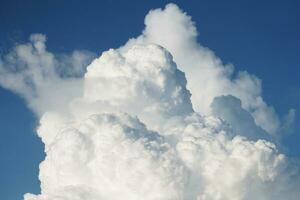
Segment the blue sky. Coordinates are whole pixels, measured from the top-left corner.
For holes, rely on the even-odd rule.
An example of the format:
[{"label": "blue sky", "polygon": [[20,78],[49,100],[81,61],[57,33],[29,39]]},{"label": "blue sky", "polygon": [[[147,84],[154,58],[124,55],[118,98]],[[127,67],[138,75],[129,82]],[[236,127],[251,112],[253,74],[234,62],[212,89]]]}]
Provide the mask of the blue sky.
[{"label": "blue sky", "polygon": [[[232,63],[239,70],[245,70],[259,77],[263,82],[263,92],[264,98],[269,104],[274,106],[281,117],[290,108],[295,108],[299,113],[300,107],[300,70],[299,66],[300,60],[300,36],[300,3],[296,1],[222,1],[208,0],[206,1],[173,1],[191,16],[196,23],[199,31],[199,40],[201,44],[210,48],[226,63]],[[118,47],[126,42],[128,38],[138,36],[144,27],[144,17],[150,9],[162,7],[170,1],[129,1],[91,1],[87,2],[79,1],[45,1],[29,0],[25,3],[18,0],[1,0],[0,5],[0,54],[6,53],[15,43],[27,41],[28,36],[32,33],[42,33],[47,35],[48,39],[47,45],[49,50],[53,52],[69,52],[75,49],[86,49],[99,54],[104,50]],[[0,199],[14,200],[21,199],[25,192],[39,193],[38,171],[38,165],[43,158],[43,145],[35,133],[37,120],[21,99],[12,93],[0,88],[0,154],[1,158],[0,173]],[[300,148],[298,144],[300,137],[300,125],[297,117],[293,133],[284,140],[289,155],[300,157]]]}]

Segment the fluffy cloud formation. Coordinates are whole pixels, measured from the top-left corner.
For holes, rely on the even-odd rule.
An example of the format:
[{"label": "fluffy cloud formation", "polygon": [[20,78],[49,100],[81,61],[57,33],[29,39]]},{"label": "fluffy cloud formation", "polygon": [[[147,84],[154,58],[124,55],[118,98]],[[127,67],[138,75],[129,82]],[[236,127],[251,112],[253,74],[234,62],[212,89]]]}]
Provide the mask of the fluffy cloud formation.
[{"label": "fluffy cloud formation", "polygon": [[130,39],[123,48],[126,49],[135,44],[149,44],[154,43],[162,46],[169,50],[174,57],[174,60],[182,71],[184,71],[188,80],[188,88],[192,94],[191,99],[195,110],[203,114],[212,114],[210,106],[214,98],[223,95],[232,95],[241,99],[242,107],[248,111],[253,117],[257,125],[266,131],[271,134],[278,134],[282,127],[286,125],[281,122],[273,107],[266,104],[262,97],[262,92],[261,81],[257,77],[246,72],[247,71],[237,72],[235,77],[233,74],[235,68],[231,65],[224,65],[220,59],[210,50],[197,42],[198,33],[194,23],[188,15],[180,10],[175,4],[169,4],[163,9],[157,9],[149,12],[145,19],[145,28],[140,36],[134,39]]},{"label": "fluffy cloud formation", "polygon": [[39,34],[34,34],[30,36],[30,43],[17,45],[6,55],[1,57],[0,62],[0,82],[1,86],[14,92],[23,97],[27,102],[29,107],[40,116],[45,112],[53,109],[58,110],[62,110],[69,101],[79,95],[80,90],[79,87],[82,87],[82,81],[79,77],[84,74],[86,66],[96,56],[92,53],[87,51],[82,51],[76,50],[69,54],[61,55],[56,55],[46,50],[46,39],[45,35]]},{"label": "fluffy cloud formation", "polygon": [[211,105],[212,113],[213,115],[221,118],[224,119],[231,125],[235,132],[239,133],[239,134],[247,137],[247,138],[255,140],[264,138],[265,139],[272,139],[263,129],[258,126],[256,126],[254,118],[252,117],[250,113],[243,108],[242,109],[241,100],[231,95],[227,95],[229,96],[223,96],[215,97]]},{"label": "fluffy cloud formation", "polygon": [[[179,199],[181,195],[181,190],[176,190],[182,187],[182,170],[180,165],[176,164],[178,162],[173,150],[164,140],[159,134],[148,130],[138,119],[125,114],[99,114],[97,115],[92,115],[87,119],[79,123],[70,124],[69,126],[61,130],[51,143],[48,144],[47,156],[40,166],[40,174],[42,195],[36,199],[122,199],[139,199],[143,197],[147,199]],[[79,190],[81,194],[75,193]],[[33,199],[28,197],[24,199]]]},{"label": "fluffy cloud formation", "polygon": [[[110,50],[102,54],[100,58],[96,59],[88,66],[84,79],[83,95],[70,101],[70,113],[54,112],[47,112],[42,118],[38,133],[45,144],[46,158],[40,165],[41,195],[25,194],[25,200],[76,199],[80,200],[89,199],[126,199],[173,200],[191,199],[206,200],[229,199],[280,199],[285,196],[293,199],[292,195],[298,195],[292,189],[298,182],[291,184],[293,174],[289,172],[287,158],[278,152],[274,144],[265,140],[250,140],[240,135],[229,127],[222,119],[211,116],[204,117],[194,112],[189,99],[190,95],[186,88],[186,81],[183,73],[178,69],[169,52],[157,45],[137,45],[122,53],[117,50]],[[278,188],[282,188],[271,192],[271,188]]]},{"label": "fluffy cloud formation", "polygon": [[92,113],[101,111],[112,112],[117,110],[129,113],[137,116],[152,129],[158,129],[163,122],[175,116],[185,116],[193,111],[190,99],[190,94],[186,87],[186,80],[183,72],[179,71],[175,63],[173,62],[171,54],[161,47],[156,45],[150,45],[146,46],[136,45],[126,52],[121,54],[118,50],[111,50],[103,53],[99,59],[95,59],[87,68],[87,72],[85,75],[84,93],[83,98],[76,100],[72,103],[73,110],[77,110],[76,116],[81,115],[88,111],[90,115]]},{"label": "fluffy cloud formation", "polygon": [[[142,35],[135,39],[131,39],[127,44],[119,49],[110,49],[91,62],[85,70],[82,66],[90,60],[92,54],[78,51],[70,56],[55,56],[46,50],[44,35],[33,35],[29,44],[19,45],[1,61],[0,82],[2,86],[19,94],[27,100],[30,107],[42,117],[37,132],[45,145],[46,158],[40,165],[41,194],[24,194],[24,200],[119,200],[124,199],[137,200],[141,199],[150,200],[269,200],[283,199],[296,200],[299,196],[299,173],[297,165],[293,165],[289,159],[279,151],[273,141],[281,127],[288,126],[282,124],[272,107],[268,106],[262,99],[260,81],[254,76],[242,71],[237,77],[232,78],[232,66],[224,66],[214,53],[196,43],[197,31],[191,19],[174,4],[168,4],[164,10],[159,9],[150,11],[145,20],[146,27]],[[293,111],[287,116],[287,121],[292,122]]]}]

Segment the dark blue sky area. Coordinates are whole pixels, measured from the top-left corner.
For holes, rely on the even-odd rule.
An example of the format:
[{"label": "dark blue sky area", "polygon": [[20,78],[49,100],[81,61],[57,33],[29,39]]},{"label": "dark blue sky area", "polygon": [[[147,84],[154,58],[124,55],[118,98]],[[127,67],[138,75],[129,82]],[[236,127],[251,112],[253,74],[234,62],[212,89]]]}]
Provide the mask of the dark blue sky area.
[{"label": "dark blue sky area", "polygon": [[[225,62],[234,64],[237,70],[246,70],[263,80],[263,94],[265,99],[269,104],[273,105],[281,116],[286,113],[289,108],[295,108],[299,113],[300,109],[300,38],[300,1],[287,0],[283,1],[266,0],[254,1],[234,1],[212,0],[198,1],[171,1],[177,4],[193,18],[197,25],[199,33],[199,40],[201,44],[210,48]],[[49,50],[55,52],[67,52],[77,49],[87,49],[99,54],[105,49],[118,47],[126,42],[128,38],[138,36],[144,27],[144,17],[150,9],[164,6],[168,1],[115,1],[111,0],[103,1],[72,1],[54,0],[50,1],[36,0],[0,0],[0,54],[6,53],[14,44],[26,41],[31,33],[42,33],[47,35],[48,39],[47,45]],[[25,192],[37,193],[39,189],[38,174],[38,164],[43,158],[43,146],[33,131],[37,123],[33,115],[26,107],[22,100],[11,93],[0,88],[0,199],[7,200],[20,200]],[[294,133],[284,140],[290,155],[300,156],[300,145],[299,120],[297,120]]]}]

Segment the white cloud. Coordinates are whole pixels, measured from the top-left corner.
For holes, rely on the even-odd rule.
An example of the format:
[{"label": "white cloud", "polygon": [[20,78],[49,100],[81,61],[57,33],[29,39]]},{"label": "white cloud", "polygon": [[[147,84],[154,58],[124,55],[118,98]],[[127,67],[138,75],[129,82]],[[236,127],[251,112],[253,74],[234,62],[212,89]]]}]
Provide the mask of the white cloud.
[{"label": "white cloud", "polygon": [[[25,194],[24,200],[109,200],[134,199],[157,200],[279,200],[284,199],[297,200],[299,196],[299,168],[280,152],[272,141],[277,138],[272,136],[283,127],[274,110],[263,101],[261,95],[261,84],[258,78],[241,71],[237,77],[232,78],[233,66],[225,66],[210,50],[199,45],[196,40],[197,32],[192,20],[174,5],[170,4],[163,10],[159,9],[150,12],[146,18],[146,28],[140,37],[131,40],[120,49],[110,49],[87,65],[87,70],[81,67],[90,59],[91,54],[77,51],[70,55],[55,55],[47,51],[45,45],[45,35],[32,35],[30,43],[18,46],[2,60],[0,67],[0,84],[24,97],[31,108],[41,116],[37,131],[45,145],[46,159],[40,164],[41,195]],[[292,110],[286,118],[287,124],[292,122],[295,114]]]},{"label": "white cloud", "polygon": [[164,121],[175,116],[185,116],[193,111],[190,99],[190,94],[186,87],[186,80],[184,74],[178,70],[176,64],[173,62],[172,57],[167,51],[157,45],[141,46],[133,46],[129,51],[122,54],[116,50],[111,50],[104,52],[100,58],[94,60],[87,68],[87,73],[85,74],[83,98],[73,101],[73,110],[81,115],[88,111],[85,116],[94,112],[99,112],[99,110],[114,111],[118,110],[139,116],[140,119],[153,129],[158,129],[160,124]]},{"label": "white cloud", "polygon": [[[75,123],[60,131],[50,145],[46,152],[47,156],[40,166],[40,177],[42,184],[42,197],[47,197],[52,199],[62,191],[71,187],[85,189],[83,196],[89,195],[95,199],[139,199],[144,196],[147,199],[179,199],[181,190],[181,176],[182,171],[179,165],[176,165],[176,158],[173,151],[160,135],[154,132],[148,131],[142,123],[137,119],[125,114],[100,114],[90,116],[89,118],[79,123]],[[76,193],[71,192],[70,196],[79,198]],[[63,192],[62,198],[70,199]]]},{"label": "white cloud", "polygon": [[86,65],[91,61],[94,56],[93,53],[86,51],[80,51],[76,50],[70,54],[56,55],[46,50],[46,39],[45,35],[39,34],[34,34],[30,36],[30,40],[28,43],[15,46],[9,53],[0,59],[0,82],[1,86],[14,92],[23,97],[27,101],[30,108],[39,115],[41,115],[46,111],[53,109],[60,110],[73,98],[79,95],[80,89],[77,88],[82,87],[82,80],[77,77],[84,74]]},{"label": "white cloud", "polygon": [[194,23],[188,15],[182,11],[174,4],[169,4],[163,9],[151,10],[145,19],[145,28],[139,37],[130,40],[122,49],[126,49],[135,44],[145,44],[154,43],[162,46],[169,50],[174,57],[174,61],[178,64],[179,69],[185,72],[188,80],[188,88],[192,94],[191,100],[196,111],[205,114],[211,114],[211,110],[210,105],[215,97],[223,95],[232,95],[241,99],[242,107],[252,114],[255,120],[256,124],[271,134],[277,134],[283,125],[272,106],[267,105],[262,98],[262,92],[261,81],[255,76],[244,71],[238,72],[236,77],[233,75],[234,67],[231,65],[226,65],[209,49],[203,46],[197,42],[198,33]]},{"label": "white cloud", "polygon": [[212,113],[213,115],[221,118],[227,121],[233,129],[234,131],[240,135],[245,136],[250,139],[254,140],[263,139],[268,139],[268,140],[272,139],[264,130],[255,124],[255,120],[254,119],[249,112],[242,108],[240,99],[237,98],[231,95],[227,95],[229,96],[221,96],[215,97],[212,103],[211,104]]},{"label": "white cloud", "polygon": [[[232,130],[222,119],[211,116],[201,116],[193,111],[185,85],[184,74],[178,70],[169,53],[161,47],[154,45],[137,45],[123,52],[112,49],[104,53],[90,64],[84,77],[84,86],[82,95],[70,102],[70,114],[48,112],[43,116],[38,132],[45,144],[46,158],[40,165],[41,195],[25,195],[25,200],[64,199],[139,199],[154,200],[158,199],[169,200],[195,199],[202,200],[234,199],[238,200],[294,198],[298,193],[290,189],[299,183],[292,183],[288,160],[284,155],[280,154],[273,143],[258,138],[264,135],[255,135],[257,140],[253,141],[239,135],[237,131]],[[249,121],[251,127],[254,123],[252,116],[238,105],[231,106],[238,109],[234,114],[245,116],[244,120]],[[222,107],[224,103],[239,101],[220,97],[216,105]],[[285,186],[281,191],[271,189]]]}]

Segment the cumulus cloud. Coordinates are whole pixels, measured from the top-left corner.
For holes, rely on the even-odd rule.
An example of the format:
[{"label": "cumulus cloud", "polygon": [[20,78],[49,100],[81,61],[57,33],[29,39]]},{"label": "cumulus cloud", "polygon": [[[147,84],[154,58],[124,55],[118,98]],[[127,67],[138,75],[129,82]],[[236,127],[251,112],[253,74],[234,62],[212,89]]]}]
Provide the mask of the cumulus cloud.
[{"label": "cumulus cloud", "polygon": [[241,100],[231,95],[226,95],[228,96],[221,96],[215,97],[212,103],[211,104],[212,114],[225,120],[228,122],[235,132],[247,137],[248,138],[254,140],[262,139],[267,139],[271,140],[272,138],[261,128],[255,124],[255,121],[252,115],[242,107],[241,102]]},{"label": "cumulus cloud", "polygon": [[188,88],[192,94],[191,99],[195,110],[203,114],[211,114],[212,112],[210,105],[215,97],[223,95],[232,95],[240,99],[243,107],[252,115],[257,125],[266,131],[271,134],[278,134],[282,127],[286,125],[281,122],[273,107],[266,104],[262,97],[262,93],[261,80],[245,71],[238,72],[234,76],[234,67],[229,64],[223,64],[221,60],[209,49],[201,45],[197,40],[198,33],[194,23],[188,15],[182,11],[174,4],[169,4],[163,9],[156,9],[149,12],[145,19],[145,28],[140,36],[129,40],[123,48],[126,49],[135,44],[145,44],[154,43],[162,46],[169,50],[174,57],[174,61],[178,64],[179,69],[185,72],[188,80]]},{"label": "cumulus cloud", "polygon": [[123,53],[112,49],[103,53],[101,57],[93,61],[87,68],[87,73],[85,73],[83,98],[75,100],[72,104],[77,113],[88,115],[84,112],[88,111],[89,114],[100,110],[113,111],[118,110],[139,116],[140,119],[153,129],[157,130],[162,122],[168,120],[172,117],[179,116],[185,116],[193,111],[190,99],[190,93],[186,88],[186,80],[183,72],[177,69],[176,65],[173,61],[171,54],[161,47],[156,45],[138,45]]},{"label": "cumulus cloud", "polygon": [[[40,177],[42,184],[42,194],[39,198],[54,199],[58,198],[66,199],[87,199],[87,197],[92,197],[91,199],[137,199],[144,197],[148,199],[179,199],[181,190],[176,190],[182,187],[182,171],[181,166],[176,164],[178,162],[173,150],[164,140],[160,135],[152,131],[147,130],[145,126],[138,119],[125,114],[100,114],[92,115],[82,122],[72,124],[61,130],[52,142],[48,146],[47,156],[40,166]],[[77,187],[83,190],[80,198],[78,194],[72,191],[77,191]],[[66,193],[71,189],[70,195],[65,195],[65,191]]]},{"label": "cumulus cloud", "polygon": [[[188,92],[184,75],[177,67],[170,54],[166,49],[156,45],[137,45],[124,52],[112,49],[104,53],[90,64],[84,77],[84,84],[82,96],[74,99],[70,103],[70,113],[54,112],[47,112],[42,118],[38,133],[45,144],[46,158],[40,165],[41,195],[25,194],[25,200],[56,199],[157,199],[192,199],[206,200],[229,199],[280,199],[285,196],[293,199],[296,191],[291,190],[298,182],[291,184],[293,174],[288,170],[289,165],[286,157],[278,151],[273,143],[261,139],[250,140],[234,130],[223,119],[212,116],[202,116],[193,111]],[[241,115],[246,114],[245,120],[254,123],[253,117],[241,108],[240,101],[231,97],[237,109],[237,113]],[[278,188],[282,188],[271,192],[271,188]],[[222,102],[216,104],[222,107]]]},{"label": "cumulus cloud", "polygon": [[84,74],[86,66],[95,57],[94,53],[82,50],[76,50],[70,54],[56,55],[46,50],[46,36],[41,34],[32,34],[28,43],[17,45],[6,55],[1,56],[0,63],[0,82],[1,86],[14,92],[21,96],[25,99],[32,110],[39,115],[42,115],[45,111],[53,109],[60,110],[73,98],[79,95],[80,90],[79,87],[82,87],[82,80],[78,78]]},{"label": "cumulus cloud", "polygon": [[142,35],[118,49],[110,49],[94,60],[86,68],[82,67],[90,61],[92,53],[77,51],[70,55],[55,55],[47,51],[45,45],[45,35],[32,35],[29,43],[15,47],[1,62],[0,84],[22,96],[27,100],[29,106],[41,117],[37,133],[45,145],[46,158],[40,165],[41,194],[24,194],[24,200],[119,200],[124,199],[137,200],[141,199],[150,200],[268,200],[285,199],[296,200],[299,196],[299,168],[280,152],[273,141],[280,130],[293,122],[294,110],[287,116],[285,125],[280,121],[273,108],[267,105],[263,100],[260,80],[246,72],[240,72],[237,77],[232,77],[233,67],[224,65],[211,51],[196,42],[197,32],[192,20],[174,4],[168,4],[164,10],[160,9],[150,11],[145,20],[146,27]]}]

